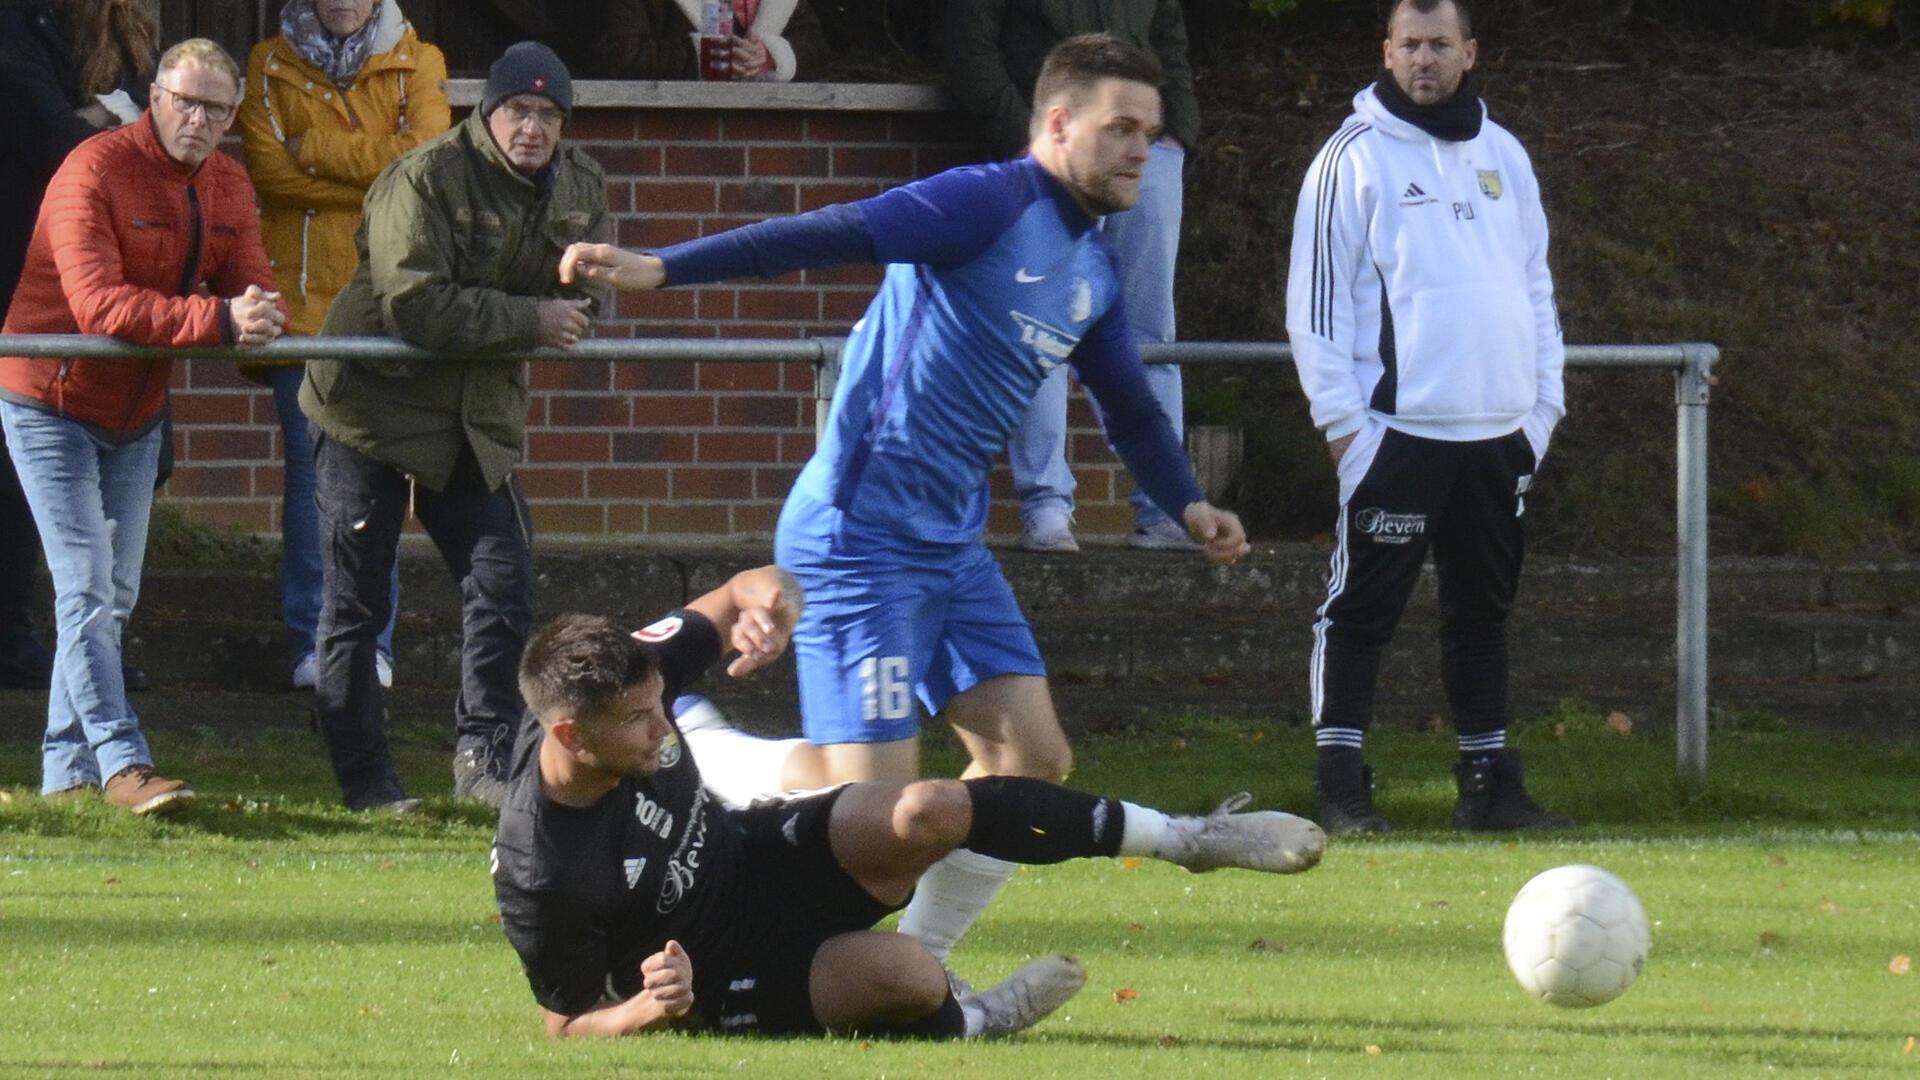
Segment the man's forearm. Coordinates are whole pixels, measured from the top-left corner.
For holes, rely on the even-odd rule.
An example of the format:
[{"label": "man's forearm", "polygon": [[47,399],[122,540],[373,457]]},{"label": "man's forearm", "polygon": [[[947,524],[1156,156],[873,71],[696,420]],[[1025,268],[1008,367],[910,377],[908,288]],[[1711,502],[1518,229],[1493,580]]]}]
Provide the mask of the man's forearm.
[{"label": "man's forearm", "polygon": [[584,1037],[616,1037],[658,1030],[669,1026],[673,1018],[648,990],[643,991],[620,1003],[607,1005],[570,1017],[547,1010],[545,1014],[549,1035],[555,1038]]}]

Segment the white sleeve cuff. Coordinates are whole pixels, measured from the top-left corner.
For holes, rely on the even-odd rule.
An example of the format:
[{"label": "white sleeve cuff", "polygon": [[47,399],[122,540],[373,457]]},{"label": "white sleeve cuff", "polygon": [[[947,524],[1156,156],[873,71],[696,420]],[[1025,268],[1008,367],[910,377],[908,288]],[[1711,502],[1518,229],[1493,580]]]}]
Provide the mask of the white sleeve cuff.
[{"label": "white sleeve cuff", "polygon": [[762,44],[767,48],[774,65],[773,71],[762,73],[758,78],[764,81],[791,82],[797,72],[797,57],[791,44],[784,36],[768,34],[762,36]]},{"label": "white sleeve cuff", "polygon": [[1360,411],[1343,416],[1328,424],[1326,431],[1327,441],[1331,442],[1356,433],[1364,427],[1367,416],[1366,412]]},{"label": "white sleeve cuff", "polygon": [[1550,409],[1537,406],[1525,419],[1522,429],[1534,453],[1536,468],[1544,460],[1553,430],[1557,424],[1558,416]]},{"label": "white sleeve cuff", "polygon": [[116,89],[110,93],[94,95],[97,101],[123,124],[130,123],[140,118],[141,110],[124,89]]}]

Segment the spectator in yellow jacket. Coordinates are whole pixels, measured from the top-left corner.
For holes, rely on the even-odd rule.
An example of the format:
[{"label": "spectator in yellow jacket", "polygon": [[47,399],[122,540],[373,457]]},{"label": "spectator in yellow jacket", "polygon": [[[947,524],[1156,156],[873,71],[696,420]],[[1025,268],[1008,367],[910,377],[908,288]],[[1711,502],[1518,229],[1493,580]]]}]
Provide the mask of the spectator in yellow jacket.
[{"label": "spectator in yellow jacket", "polygon": [[[264,205],[261,228],[279,286],[292,315],[287,333],[313,335],[356,267],[355,235],[366,190],[389,163],[451,126],[444,57],[437,47],[421,42],[394,0],[289,0],[281,11],[280,34],[257,44],[250,54],[239,121],[249,169]],[[300,361],[243,365],[242,372],[273,387],[286,464],[282,520],[283,548],[280,586],[284,619],[293,635],[294,686],[309,689],[315,682],[315,636],[322,588],[312,442],[297,400],[302,374]],[[377,639],[380,682],[392,683],[392,619]],[[397,568],[392,609],[397,610]]]}]

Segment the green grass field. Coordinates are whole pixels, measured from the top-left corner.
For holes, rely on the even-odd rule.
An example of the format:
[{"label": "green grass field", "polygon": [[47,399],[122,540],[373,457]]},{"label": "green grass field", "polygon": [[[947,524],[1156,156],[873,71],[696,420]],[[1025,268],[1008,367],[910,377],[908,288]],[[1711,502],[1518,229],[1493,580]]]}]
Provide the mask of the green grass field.
[{"label": "green grass field", "polygon": [[[1846,742],[1749,726],[1715,733],[1712,784],[1693,791],[1674,781],[1670,740],[1609,732],[1596,717],[1573,708],[1520,732],[1542,801],[1594,823],[1563,840],[1460,838],[1442,830],[1451,801],[1449,736],[1385,734],[1374,748],[1383,808],[1404,828],[1387,839],[1336,844],[1320,868],[1299,877],[1193,876],[1159,864],[1092,862],[1021,871],[956,956],[963,974],[992,980],[1036,952],[1070,951],[1093,973],[1084,994],[1027,1035],[999,1044],[887,1044],[845,1039],[780,1041],[670,1035],[599,1044],[548,1042],[492,911],[485,814],[441,800],[422,821],[373,821],[334,810],[318,744],[298,730],[155,732],[159,759],[200,786],[203,803],[174,822],[138,822],[98,805],[50,806],[16,786],[0,809],[0,1075],[259,1076],[557,1075],[1166,1076],[1920,1076],[1920,974],[1896,974],[1894,957],[1920,953],[1920,747]],[[1504,968],[1498,934],[1510,896],[1536,871],[1573,861],[1600,863],[1636,887],[1653,923],[1654,947],[1642,980],[1621,1000],[1593,1011],[1560,1011],[1525,998]],[[1084,741],[1074,784],[1188,811],[1246,787],[1266,805],[1307,806],[1310,747],[1300,730],[1247,733],[1192,719],[1152,735]],[[401,730],[402,773],[446,783],[443,734]],[[37,747],[0,743],[0,777],[33,777]]]}]

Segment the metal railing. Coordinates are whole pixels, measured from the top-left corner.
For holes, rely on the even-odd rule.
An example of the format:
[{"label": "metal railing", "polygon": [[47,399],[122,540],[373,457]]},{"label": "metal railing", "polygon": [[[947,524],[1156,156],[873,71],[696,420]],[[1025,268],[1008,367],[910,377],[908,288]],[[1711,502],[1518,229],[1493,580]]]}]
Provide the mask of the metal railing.
[{"label": "metal railing", "polygon": [[[1676,720],[1678,769],[1683,777],[1698,780],[1706,775],[1708,736],[1708,470],[1708,411],[1712,370],[1721,355],[1714,344],[1567,346],[1569,368],[1661,369],[1673,372],[1675,381],[1677,486]],[[513,354],[476,354],[475,359],[610,362],[799,362],[817,366],[816,392],[823,412],[834,391],[843,339],[600,339],[583,342],[573,350],[539,349]],[[357,337],[284,338],[262,348],[206,347],[178,349],[132,345],[100,336],[0,335],[0,355],[97,359],[274,359],[447,360],[458,356],[421,349],[394,339]],[[1148,363],[1266,365],[1292,362],[1291,347],[1280,342],[1185,342],[1142,347]]]}]

